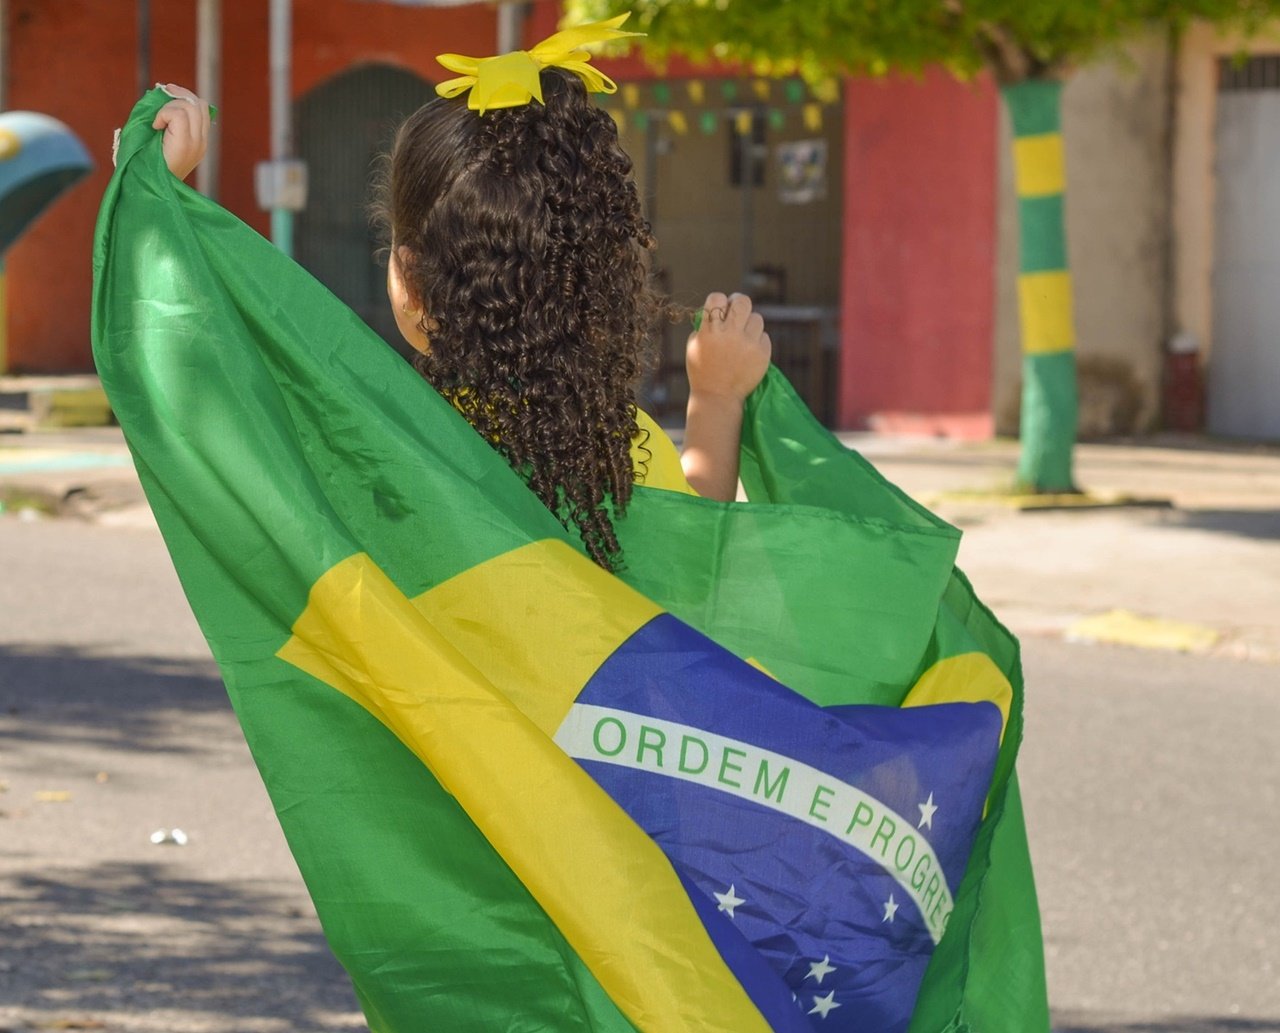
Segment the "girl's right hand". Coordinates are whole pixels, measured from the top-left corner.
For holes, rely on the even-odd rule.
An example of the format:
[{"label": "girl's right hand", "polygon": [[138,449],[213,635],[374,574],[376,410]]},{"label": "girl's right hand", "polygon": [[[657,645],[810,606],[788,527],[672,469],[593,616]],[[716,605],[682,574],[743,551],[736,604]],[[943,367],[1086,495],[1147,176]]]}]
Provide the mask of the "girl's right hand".
[{"label": "girl's right hand", "polygon": [[208,105],[189,90],[175,84],[157,85],[173,98],[160,109],[153,123],[153,128],[164,130],[163,152],[166,163],[177,178],[184,179],[195,169],[206,153],[211,119]]}]

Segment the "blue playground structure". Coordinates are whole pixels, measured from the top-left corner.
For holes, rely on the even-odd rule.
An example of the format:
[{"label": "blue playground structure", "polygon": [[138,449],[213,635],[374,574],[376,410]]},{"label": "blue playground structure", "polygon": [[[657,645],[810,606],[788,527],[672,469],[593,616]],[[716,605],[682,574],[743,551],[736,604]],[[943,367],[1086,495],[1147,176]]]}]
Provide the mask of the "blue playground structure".
[{"label": "blue playground structure", "polygon": [[27,111],[0,112],[0,257],[4,254],[33,221],[60,195],[92,169],[93,163],[83,144],[64,124],[49,116]]}]

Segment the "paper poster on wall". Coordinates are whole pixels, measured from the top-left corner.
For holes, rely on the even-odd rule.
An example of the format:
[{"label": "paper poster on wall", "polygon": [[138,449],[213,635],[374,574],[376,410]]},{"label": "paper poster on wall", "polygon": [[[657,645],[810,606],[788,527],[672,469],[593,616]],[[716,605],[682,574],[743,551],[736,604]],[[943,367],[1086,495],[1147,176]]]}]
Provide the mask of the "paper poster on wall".
[{"label": "paper poster on wall", "polygon": [[779,144],[776,149],[779,172],[779,201],[785,204],[804,204],[819,201],[826,197],[827,163],[827,141],[823,139],[812,139]]}]

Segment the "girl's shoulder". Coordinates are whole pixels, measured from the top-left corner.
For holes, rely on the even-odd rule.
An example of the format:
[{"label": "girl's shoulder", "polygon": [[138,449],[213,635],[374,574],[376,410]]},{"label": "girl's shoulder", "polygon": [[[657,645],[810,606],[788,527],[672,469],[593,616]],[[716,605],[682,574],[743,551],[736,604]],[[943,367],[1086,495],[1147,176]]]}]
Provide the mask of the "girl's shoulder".
[{"label": "girl's shoulder", "polygon": [[636,419],[638,432],[631,445],[632,462],[636,484],[650,487],[697,495],[683,474],[679,452],[671,439],[651,417],[641,409],[636,410]]}]

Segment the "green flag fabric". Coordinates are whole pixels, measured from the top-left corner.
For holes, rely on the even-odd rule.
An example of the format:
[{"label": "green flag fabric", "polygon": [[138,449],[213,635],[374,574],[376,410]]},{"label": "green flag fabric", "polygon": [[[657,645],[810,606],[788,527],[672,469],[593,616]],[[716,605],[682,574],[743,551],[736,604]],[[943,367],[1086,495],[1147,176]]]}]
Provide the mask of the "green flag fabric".
[{"label": "green flag fabric", "polygon": [[435,1030],[659,1030],[837,1029],[834,996],[784,1016],[733,951],[734,887],[701,918],[687,880],[646,832],[559,745],[582,692],[640,630],[675,618],[751,664],[806,699],[802,706],[833,715],[845,707],[932,708],[995,704],[999,736],[944,933],[928,943],[908,1019],[911,1032],[1048,1030],[1040,928],[1014,768],[1022,727],[1019,649],[953,566],[960,533],[901,493],[817,423],[774,369],[746,405],[741,476],[751,502],[731,505],[640,486],[618,527],[626,566],[618,578],[600,571],[504,461],[405,363],[313,278],[234,217],[169,174],[151,120],[167,96],[154,90],[137,105],[125,129],[95,237],[94,354],[189,601],[206,636],[333,950],[350,975],[371,1029],[383,1033]]}]

